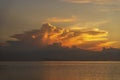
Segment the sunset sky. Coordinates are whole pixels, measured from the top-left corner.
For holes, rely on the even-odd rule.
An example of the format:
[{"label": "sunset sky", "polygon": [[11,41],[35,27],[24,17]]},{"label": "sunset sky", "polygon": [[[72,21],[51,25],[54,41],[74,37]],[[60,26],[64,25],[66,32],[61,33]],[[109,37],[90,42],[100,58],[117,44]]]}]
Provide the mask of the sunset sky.
[{"label": "sunset sky", "polygon": [[[102,38],[104,41],[104,39],[108,39],[109,41],[107,42],[115,43],[111,45],[114,47],[119,47],[120,49],[120,0],[0,0],[0,43],[4,42],[11,39],[10,36],[14,35],[15,34],[23,33],[25,31],[29,31],[35,29],[40,29],[42,24],[45,23],[50,23],[55,26],[59,27],[63,29],[82,30],[86,30],[85,34],[88,31],[93,31],[93,33],[99,32],[102,33],[102,36],[98,38],[98,37],[95,39],[102,39],[100,38],[104,36],[108,38]],[[31,36],[34,38],[35,38],[35,36]]]}]

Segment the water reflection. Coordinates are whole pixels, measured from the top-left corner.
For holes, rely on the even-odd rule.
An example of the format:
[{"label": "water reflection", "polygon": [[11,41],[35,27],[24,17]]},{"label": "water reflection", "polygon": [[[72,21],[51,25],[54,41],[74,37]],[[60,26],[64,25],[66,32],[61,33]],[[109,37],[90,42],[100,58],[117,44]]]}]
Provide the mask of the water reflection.
[{"label": "water reflection", "polygon": [[0,80],[119,80],[120,78],[120,63],[118,62],[81,62],[77,61],[79,62],[1,62],[0,65]]}]

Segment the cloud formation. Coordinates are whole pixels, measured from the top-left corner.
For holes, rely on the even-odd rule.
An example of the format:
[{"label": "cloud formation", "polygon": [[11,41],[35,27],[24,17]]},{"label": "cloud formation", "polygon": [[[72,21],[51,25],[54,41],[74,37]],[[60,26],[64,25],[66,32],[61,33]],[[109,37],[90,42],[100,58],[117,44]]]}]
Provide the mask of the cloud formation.
[{"label": "cloud formation", "polygon": [[102,12],[120,12],[120,7],[114,7],[110,8],[103,8],[98,11]]},{"label": "cloud formation", "polygon": [[97,4],[107,4],[112,3],[119,2],[119,0],[113,1],[115,0],[61,0],[63,1],[71,3],[75,3],[86,4],[90,3]]},{"label": "cloud formation", "polygon": [[[79,23],[72,25],[71,26],[72,28],[87,28],[90,27],[88,28],[93,27],[100,27],[106,25],[106,24],[111,22],[111,20],[103,20],[101,21],[90,21]],[[83,26],[84,26],[85,27],[83,27]]]},{"label": "cloud formation", "polygon": [[114,43],[113,41],[109,41],[107,37],[108,33],[107,31],[101,30],[97,28],[87,28],[73,29],[69,29],[61,28],[54,26],[50,24],[43,24],[40,30],[36,30],[24,32],[23,34],[16,34],[12,36],[12,38],[16,38],[19,41],[25,44],[26,44],[42,47],[50,45],[53,45],[55,43],[61,43],[59,44],[63,47],[68,47],[70,48],[75,47],[87,50],[100,50],[104,47],[109,47]]},{"label": "cloud formation", "polygon": [[75,16],[73,16],[69,18],[65,18],[55,17],[49,18],[46,20],[44,21],[47,22],[51,22],[49,23],[53,22],[55,23],[64,22],[73,22],[77,20],[77,17]]}]

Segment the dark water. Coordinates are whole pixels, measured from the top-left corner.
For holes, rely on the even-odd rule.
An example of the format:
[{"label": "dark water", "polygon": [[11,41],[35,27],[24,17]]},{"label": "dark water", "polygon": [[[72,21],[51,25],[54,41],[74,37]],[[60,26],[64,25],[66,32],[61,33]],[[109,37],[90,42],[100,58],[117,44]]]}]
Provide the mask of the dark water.
[{"label": "dark water", "polygon": [[51,61],[44,61],[42,62],[0,62],[0,80],[120,80],[120,62],[112,62],[102,61],[104,62],[96,61],[88,61],[90,62],[82,61],[58,61],[60,62],[55,61],[49,62]]}]

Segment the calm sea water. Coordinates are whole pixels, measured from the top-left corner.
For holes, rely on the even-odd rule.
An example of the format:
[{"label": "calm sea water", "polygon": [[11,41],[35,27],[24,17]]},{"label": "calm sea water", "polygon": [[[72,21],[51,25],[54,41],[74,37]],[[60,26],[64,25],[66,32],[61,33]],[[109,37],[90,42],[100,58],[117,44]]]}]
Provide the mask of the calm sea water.
[{"label": "calm sea water", "polygon": [[120,62],[116,62],[102,61],[104,62],[96,61],[64,61],[45,61],[41,62],[0,62],[0,80],[120,80]]}]

